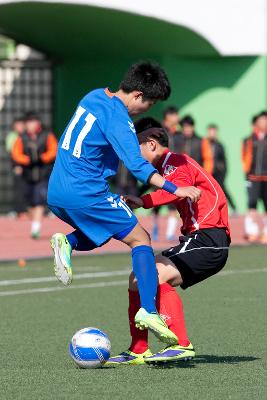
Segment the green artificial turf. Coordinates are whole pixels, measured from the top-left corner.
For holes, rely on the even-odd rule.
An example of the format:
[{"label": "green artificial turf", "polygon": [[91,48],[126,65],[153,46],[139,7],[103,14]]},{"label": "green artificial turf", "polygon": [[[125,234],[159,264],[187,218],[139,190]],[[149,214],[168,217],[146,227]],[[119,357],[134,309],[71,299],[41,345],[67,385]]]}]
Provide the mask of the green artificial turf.
[{"label": "green artificial turf", "polygon": [[[68,353],[68,342],[76,330],[88,326],[95,326],[107,332],[111,341],[113,355],[126,349],[129,343],[127,319],[127,270],[130,264],[129,255],[115,255],[76,257],[74,261],[76,278],[70,288],[62,288],[57,281],[24,281],[29,278],[39,279],[52,276],[51,260],[28,261],[24,269],[13,263],[0,263],[0,320],[1,328],[0,365],[0,399],[139,399],[194,399],[203,400],[267,399],[267,366],[266,333],[267,322],[266,291],[267,270],[266,259],[266,247],[237,247],[231,249],[230,257],[222,275],[214,277],[184,292],[180,291],[183,301],[189,336],[197,351],[197,358],[192,362],[169,367],[129,366],[83,370],[76,368]],[[119,271],[113,276],[93,276],[102,271]],[[151,344],[152,350],[160,349],[160,345],[152,337]],[[115,285],[101,287],[96,285]]]}]

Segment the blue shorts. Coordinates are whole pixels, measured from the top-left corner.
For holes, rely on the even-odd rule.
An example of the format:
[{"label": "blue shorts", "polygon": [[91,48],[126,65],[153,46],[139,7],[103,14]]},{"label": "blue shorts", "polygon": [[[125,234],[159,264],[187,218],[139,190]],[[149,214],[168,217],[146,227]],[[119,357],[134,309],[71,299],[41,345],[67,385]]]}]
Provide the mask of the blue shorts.
[{"label": "blue shorts", "polygon": [[131,232],[138,222],[136,217],[119,195],[110,193],[111,194],[98,203],[93,205],[78,209],[67,209],[55,206],[47,205],[50,209],[57,217],[70,225],[75,229],[82,231],[86,236],[98,246],[100,246],[106,242],[112,237],[118,240],[121,240]]}]

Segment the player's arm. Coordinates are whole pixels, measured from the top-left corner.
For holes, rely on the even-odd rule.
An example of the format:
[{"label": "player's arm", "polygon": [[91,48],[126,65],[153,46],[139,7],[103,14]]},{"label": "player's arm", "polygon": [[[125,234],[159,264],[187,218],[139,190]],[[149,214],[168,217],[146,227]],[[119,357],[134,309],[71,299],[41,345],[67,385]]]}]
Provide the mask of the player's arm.
[{"label": "player's arm", "polygon": [[[166,180],[160,174],[155,174],[151,176],[149,182],[150,184],[159,188],[162,189],[151,193],[157,193],[160,199],[157,201],[161,201],[156,205],[168,204],[172,202],[178,198],[183,198],[188,197],[194,202],[198,201],[201,193],[200,190],[193,186],[189,186],[185,185],[181,180],[178,182],[173,182]],[[182,186],[180,186],[180,181],[181,183]]]},{"label": "player's arm", "polygon": [[115,115],[111,121],[105,133],[107,139],[112,146],[114,150],[119,158],[136,179],[144,183],[149,183],[152,175],[158,172],[149,162],[142,158],[139,146],[133,125],[130,126],[131,121],[124,120],[122,121],[116,119],[117,114],[115,113]]},{"label": "player's arm", "polygon": [[186,169],[182,168],[177,168],[175,172],[168,176],[167,182],[174,185],[174,186],[178,187],[175,194],[168,193],[164,190],[161,189],[144,195],[139,198],[131,196],[127,196],[126,200],[130,207],[135,208],[141,207],[148,208],[169,204],[177,200],[177,198],[189,198],[193,201],[197,201],[199,199],[201,191],[192,185],[194,184],[191,177],[188,173]]},{"label": "player's arm", "polygon": [[144,183],[147,183],[170,193],[176,197],[190,197],[193,201],[197,201],[200,195],[200,191],[196,188],[192,187],[185,192],[184,188],[179,188],[171,182],[164,179],[152,165],[141,156],[139,144],[135,132],[131,128],[129,124],[128,126],[124,123],[117,120],[117,124],[113,123],[112,126],[117,128],[109,129],[107,131],[106,136],[118,156],[122,161],[126,167],[137,179]]}]

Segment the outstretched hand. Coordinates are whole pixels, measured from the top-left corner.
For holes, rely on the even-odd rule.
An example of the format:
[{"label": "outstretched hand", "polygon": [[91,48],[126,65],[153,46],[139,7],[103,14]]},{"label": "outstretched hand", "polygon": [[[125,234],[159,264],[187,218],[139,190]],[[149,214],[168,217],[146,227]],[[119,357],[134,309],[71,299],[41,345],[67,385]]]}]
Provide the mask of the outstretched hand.
[{"label": "outstretched hand", "polygon": [[123,195],[125,196],[121,196],[121,197],[124,201],[131,209],[135,209],[141,207],[143,207],[143,200],[140,198],[136,196],[132,195]]},{"label": "outstretched hand", "polygon": [[179,187],[174,193],[177,197],[184,198],[188,197],[192,202],[197,202],[199,199],[201,195],[201,190],[193,186],[190,186],[186,187]]}]

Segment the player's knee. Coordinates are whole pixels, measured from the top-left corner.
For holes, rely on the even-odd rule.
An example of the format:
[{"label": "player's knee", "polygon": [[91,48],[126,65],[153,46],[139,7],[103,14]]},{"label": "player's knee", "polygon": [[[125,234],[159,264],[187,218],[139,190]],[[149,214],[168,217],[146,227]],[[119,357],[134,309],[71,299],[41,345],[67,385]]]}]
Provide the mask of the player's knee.
[{"label": "player's knee", "polygon": [[183,283],[181,275],[179,271],[173,264],[170,260],[160,254],[156,256],[156,265],[158,273],[159,284],[166,283],[168,283],[173,286],[178,286]]},{"label": "player's knee", "polygon": [[151,244],[150,237],[147,231],[143,229],[143,227],[142,226],[138,224],[129,235],[125,238],[122,240],[132,248],[135,247],[142,245],[146,245],[150,246]]}]

